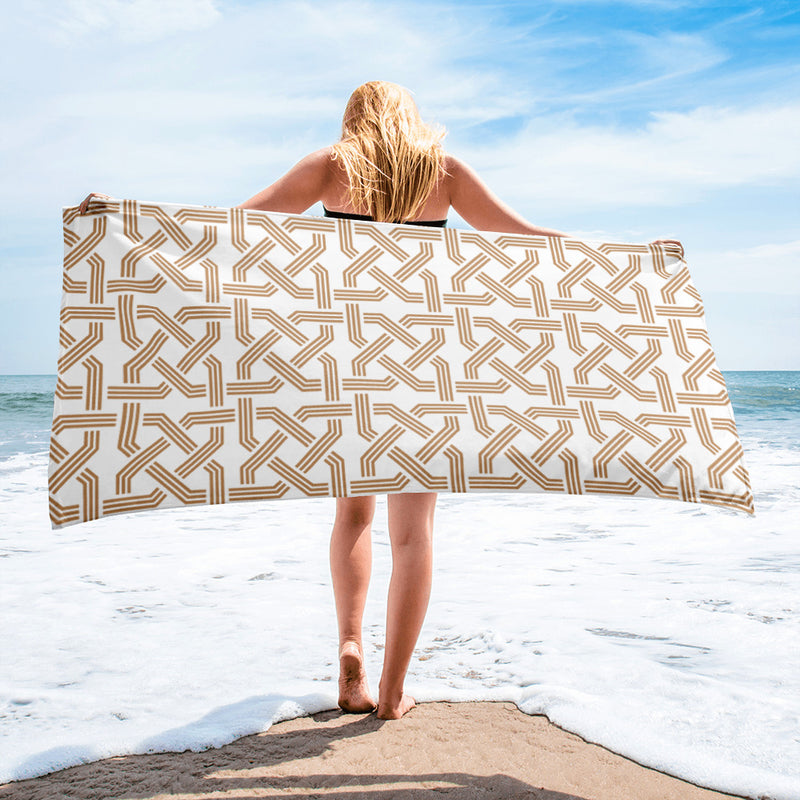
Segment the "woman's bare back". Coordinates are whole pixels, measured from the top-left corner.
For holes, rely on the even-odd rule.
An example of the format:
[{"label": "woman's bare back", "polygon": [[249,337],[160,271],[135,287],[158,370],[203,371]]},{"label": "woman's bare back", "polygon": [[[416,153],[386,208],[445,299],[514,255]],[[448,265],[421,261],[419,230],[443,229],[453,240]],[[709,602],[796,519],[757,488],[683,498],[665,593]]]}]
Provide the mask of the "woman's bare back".
[{"label": "woman's bare back", "polygon": [[[566,236],[562,232],[533,225],[498,198],[468,165],[451,155],[446,153],[444,171],[416,220],[437,220],[446,218],[451,206],[471,227],[481,230],[551,236]],[[348,201],[347,182],[343,167],[332,158],[332,147],[325,147],[308,155],[274,183],[237,207],[288,213],[301,213],[320,200],[330,210],[348,213],[369,214],[366,210],[353,208]]]},{"label": "woman's bare back", "polygon": [[[322,203],[329,210],[342,213],[369,215],[369,210],[354,208],[350,202],[348,196],[348,183],[345,169],[339,161],[331,158],[328,169],[329,177],[323,190]],[[447,172],[449,172],[448,163],[451,158],[447,155],[445,171],[441,175],[434,188],[419,214],[415,217],[415,221],[439,220],[446,219],[450,206],[449,185]],[[323,148],[321,152],[330,151],[330,148]]]}]

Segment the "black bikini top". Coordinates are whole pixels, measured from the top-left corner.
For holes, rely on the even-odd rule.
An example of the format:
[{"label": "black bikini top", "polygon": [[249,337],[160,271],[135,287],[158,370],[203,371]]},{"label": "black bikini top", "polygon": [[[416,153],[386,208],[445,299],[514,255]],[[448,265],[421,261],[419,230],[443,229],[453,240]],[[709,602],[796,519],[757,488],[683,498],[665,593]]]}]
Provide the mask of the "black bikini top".
[{"label": "black bikini top", "polygon": [[[358,220],[367,221],[374,221],[372,217],[368,215],[364,215],[341,212],[332,211],[328,209],[323,205],[324,216],[333,218]],[[438,227],[446,227],[447,219],[442,220],[428,220],[406,221],[402,224],[407,224]]]}]

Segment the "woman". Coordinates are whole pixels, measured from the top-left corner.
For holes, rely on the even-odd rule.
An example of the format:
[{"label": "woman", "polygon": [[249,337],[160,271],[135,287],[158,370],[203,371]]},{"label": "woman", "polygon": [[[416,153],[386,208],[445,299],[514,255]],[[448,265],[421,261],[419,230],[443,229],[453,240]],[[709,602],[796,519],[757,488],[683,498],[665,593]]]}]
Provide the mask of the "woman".
[{"label": "woman", "polygon": [[[378,221],[444,224],[451,205],[471,226],[483,230],[558,236],[567,234],[532,225],[496,198],[469,167],[443,151],[440,144],[443,135],[423,123],[410,93],[396,84],[374,81],[358,87],[348,101],[344,115],[341,141],[310,154],[280,179],[239,207],[299,214],[321,200],[326,216],[365,216]],[[394,720],[404,715],[416,702],[403,691],[404,680],[427,610],[432,578],[432,529],[437,493],[388,494],[387,507],[393,566],[388,595],[383,669],[378,690],[377,717]],[[371,528],[376,502],[375,496],[338,498],[330,548],[330,559],[339,630],[339,705],[344,711],[365,712],[375,709],[363,667],[362,622],[371,570]]]},{"label": "woman", "polygon": [[[321,200],[326,216],[350,217],[435,226],[444,226],[450,206],[468,223],[478,230],[550,236],[567,236],[562,232],[533,225],[499,200],[467,165],[444,151],[440,143],[445,133],[424,125],[409,91],[395,84],[374,80],[355,89],[346,106],[340,142],[307,155],[277,181],[237,207],[299,214]],[[416,704],[414,698],[404,693],[404,680],[426,613],[432,580],[432,526],[437,493],[425,492],[387,495],[388,522],[393,564],[388,596],[383,668],[378,690],[377,717],[384,719],[399,719]],[[330,544],[330,561],[339,632],[339,707],[354,714],[376,709],[363,666],[362,621],[371,570],[371,528],[376,502],[375,496],[337,498],[335,519]],[[79,206],[82,214],[87,208],[91,194]]]}]

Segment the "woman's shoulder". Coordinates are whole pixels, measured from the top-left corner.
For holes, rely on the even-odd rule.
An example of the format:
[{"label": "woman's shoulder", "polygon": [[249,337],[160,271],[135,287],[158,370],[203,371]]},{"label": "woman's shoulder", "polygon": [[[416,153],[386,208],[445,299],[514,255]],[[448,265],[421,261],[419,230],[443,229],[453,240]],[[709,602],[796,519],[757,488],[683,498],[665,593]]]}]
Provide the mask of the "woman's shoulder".
[{"label": "woman's shoulder", "polygon": [[326,146],[312,152],[305,156],[300,163],[305,163],[309,165],[317,165],[321,167],[328,167],[333,161],[333,146]]},{"label": "woman's shoulder", "polygon": [[464,187],[480,181],[476,173],[466,162],[450,153],[445,152],[443,161],[444,175],[444,184],[448,192],[451,197],[464,189]]},{"label": "woman's shoulder", "polygon": [[330,145],[309,153],[298,162],[293,169],[297,174],[312,183],[326,187],[336,175],[338,165],[333,156],[333,149]]},{"label": "woman's shoulder", "polygon": [[444,158],[443,162],[446,172],[451,175],[457,175],[462,174],[468,171],[472,171],[466,162],[459,158],[448,152],[444,152]]},{"label": "woman's shoulder", "polygon": [[328,145],[312,152],[306,158],[320,170],[325,174],[328,180],[332,179],[341,180],[343,171],[341,159],[337,159],[335,149],[333,145]]}]

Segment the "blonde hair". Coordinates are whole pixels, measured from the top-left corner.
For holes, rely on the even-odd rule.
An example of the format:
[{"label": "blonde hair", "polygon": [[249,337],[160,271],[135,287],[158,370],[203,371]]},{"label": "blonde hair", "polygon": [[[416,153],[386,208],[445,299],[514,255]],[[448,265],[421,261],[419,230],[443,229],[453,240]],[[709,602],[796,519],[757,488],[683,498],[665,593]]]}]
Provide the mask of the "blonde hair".
[{"label": "blonde hair", "polygon": [[349,201],[355,209],[364,210],[377,221],[399,222],[414,218],[424,205],[444,169],[445,154],[440,142],[447,132],[440,125],[435,128],[424,123],[409,91],[396,84],[382,81],[372,81],[359,86],[350,97],[344,113],[341,139],[332,148],[333,160],[339,159],[346,172],[349,184]]}]

